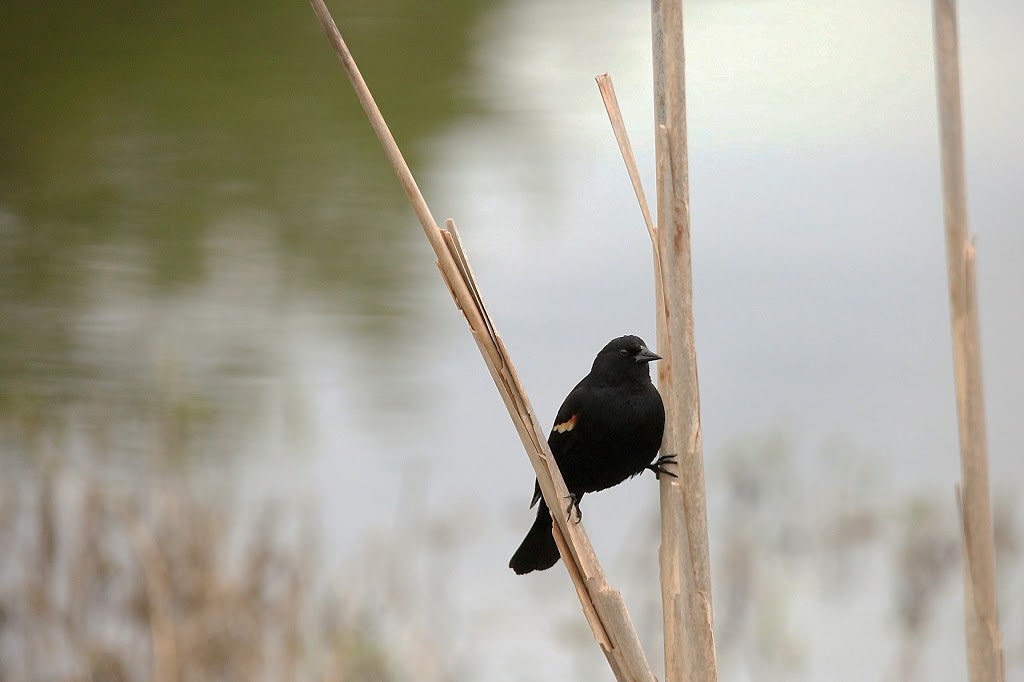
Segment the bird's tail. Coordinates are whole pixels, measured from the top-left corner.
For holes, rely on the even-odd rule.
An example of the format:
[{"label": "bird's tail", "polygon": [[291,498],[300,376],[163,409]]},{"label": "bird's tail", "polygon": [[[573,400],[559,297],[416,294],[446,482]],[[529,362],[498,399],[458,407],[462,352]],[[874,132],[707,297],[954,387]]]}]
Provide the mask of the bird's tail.
[{"label": "bird's tail", "polygon": [[522,575],[537,570],[544,570],[550,568],[558,561],[560,556],[552,532],[552,521],[548,508],[542,498],[539,505],[536,519],[523,541],[510,560],[509,566],[518,574]]}]

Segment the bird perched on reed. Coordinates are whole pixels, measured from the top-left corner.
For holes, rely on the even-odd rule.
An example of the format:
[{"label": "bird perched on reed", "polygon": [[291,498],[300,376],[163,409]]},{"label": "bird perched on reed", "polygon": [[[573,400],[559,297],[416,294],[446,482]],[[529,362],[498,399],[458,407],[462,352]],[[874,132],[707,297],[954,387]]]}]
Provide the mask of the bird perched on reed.
[{"label": "bird perched on reed", "polygon": [[[591,370],[566,397],[557,414],[548,442],[570,494],[566,514],[577,511],[577,520],[583,517],[578,505],[584,494],[607,489],[650,468],[659,478],[662,473],[675,476],[663,466],[675,460],[671,455],[655,459],[662,442],[665,414],[661,396],[651,381],[649,363],[661,359],[637,336],[627,335],[612,340],[598,353]],[[559,554],[552,532],[552,523],[548,507],[542,498],[539,483],[535,483],[535,489],[531,507],[539,503],[536,520],[510,561],[509,566],[518,574],[548,569],[558,561]]]}]

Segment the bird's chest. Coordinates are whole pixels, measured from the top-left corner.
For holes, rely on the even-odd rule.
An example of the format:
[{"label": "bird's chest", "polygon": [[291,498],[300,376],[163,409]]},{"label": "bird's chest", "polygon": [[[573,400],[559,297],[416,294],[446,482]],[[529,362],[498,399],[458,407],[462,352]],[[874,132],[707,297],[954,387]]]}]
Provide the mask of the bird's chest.
[{"label": "bird's chest", "polygon": [[584,492],[592,492],[612,486],[640,472],[653,460],[661,443],[664,420],[664,414],[660,398],[645,391],[620,392],[607,399],[597,401],[597,406],[581,417],[578,439],[573,445],[567,472],[563,471],[569,486]]},{"label": "bird's chest", "polygon": [[607,446],[622,449],[641,444],[647,432],[655,430],[658,422],[655,406],[645,392],[617,393],[614,400],[600,401],[598,405],[591,410],[591,418],[586,420],[590,428],[581,430],[587,445],[591,447]]}]

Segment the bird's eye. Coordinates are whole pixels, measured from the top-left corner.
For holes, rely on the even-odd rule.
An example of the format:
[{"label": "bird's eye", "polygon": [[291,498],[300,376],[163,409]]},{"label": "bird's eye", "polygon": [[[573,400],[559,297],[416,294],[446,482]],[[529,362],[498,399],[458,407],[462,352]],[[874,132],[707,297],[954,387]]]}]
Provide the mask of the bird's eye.
[{"label": "bird's eye", "polygon": [[620,352],[621,355],[625,356],[629,355],[629,351],[626,349],[621,349]]}]

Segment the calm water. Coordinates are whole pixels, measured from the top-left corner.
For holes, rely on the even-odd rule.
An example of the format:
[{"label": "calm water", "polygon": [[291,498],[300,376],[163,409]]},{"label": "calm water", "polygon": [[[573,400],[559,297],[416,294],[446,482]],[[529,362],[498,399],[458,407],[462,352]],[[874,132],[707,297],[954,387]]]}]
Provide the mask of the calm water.
[{"label": "calm water", "polygon": [[[306,3],[33,3],[9,0],[0,9],[7,40],[0,42],[0,432],[9,461],[30,461],[42,452],[95,452],[115,463],[180,460],[258,495],[321,498],[337,562],[357,567],[365,544],[428,535],[444,550],[410,568],[448,619],[478,679],[519,680],[509,667],[551,632],[526,628],[532,610],[564,596],[564,577],[553,570],[529,584],[511,580],[506,558],[529,523],[530,469],[477,352],[436,274],[429,248]],[[784,433],[788,464],[812,507],[836,485],[853,507],[888,508],[911,492],[947,499],[958,474],[935,125],[930,16],[924,3],[695,1],[687,5],[691,170],[698,345],[712,515],[725,507],[729,453]],[[592,79],[611,71],[648,187],[652,187],[648,7],[635,1],[335,3],[334,14],[438,219],[457,219],[488,303],[543,421],[547,420],[605,340],[623,332],[654,338],[649,245]],[[1019,177],[1024,177],[1024,144],[1016,129],[1024,114],[1024,54],[1017,35],[1024,9],[1008,0],[963,9],[962,24],[970,209],[977,233],[992,472],[996,490],[1014,495],[1021,484],[1019,387],[1024,381]],[[650,527],[655,497],[651,480],[591,500],[587,524],[599,550],[608,549],[612,579],[630,577],[627,603],[650,604],[654,543],[623,545],[621,535]],[[852,608],[831,631],[838,640],[886,617],[883,597],[864,614]],[[786,608],[797,632],[829,615],[798,590]],[[578,664],[551,648],[551,669],[579,677],[603,662],[586,646]],[[865,679],[882,676],[887,661],[865,664],[852,642],[845,667]],[[581,637],[575,605],[567,600],[550,630]],[[815,680],[830,662],[806,654],[797,668]],[[658,623],[655,607],[639,606],[641,623]],[[733,679],[745,679],[747,655],[739,652]],[[874,567],[865,585],[886,582],[885,571]]]}]

